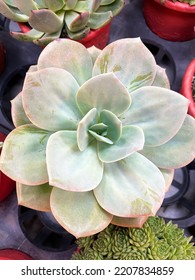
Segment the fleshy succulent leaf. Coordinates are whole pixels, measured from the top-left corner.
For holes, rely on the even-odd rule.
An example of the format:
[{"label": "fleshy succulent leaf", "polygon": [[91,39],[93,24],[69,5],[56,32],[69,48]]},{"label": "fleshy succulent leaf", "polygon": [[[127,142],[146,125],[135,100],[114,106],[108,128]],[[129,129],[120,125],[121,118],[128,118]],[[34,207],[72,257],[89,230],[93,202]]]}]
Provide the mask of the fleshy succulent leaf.
[{"label": "fleshy succulent leaf", "polygon": [[81,86],[77,93],[77,103],[80,110],[84,115],[93,108],[97,108],[98,112],[104,110],[109,110],[117,116],[121,115],[124,112],[129,108],[131,101],[130,95],[126,89],[113,73],[109,73],[105,74],[99,75],[92,78]]},{"label": "fleshy succulent leaf", "polygon": [[70,10],[74,9],[74,8],[78,2],[78,0],[63,0],[66,2],[65,9],[66,10]]},{"label": "fleshy succulent leaf", "polygon": [[15,127],[17,127],[25,124],[29,124],[31,123],[26,114],[23,107],[22,100],[22,92],[21,92],[12,100],[11,101],[11,114],[13,123]]},{"label": "fleshy succulent leaf", "polygon": [[101,122],[107,126],[107,129],[106,136],[114,143],[119,140],[120,137],[122,132],[122,123],[116,116],[116,115],[111,112],[107,110],[102,110],[100,114],[100,116]]},{"label": "fleshy succulent leaf", "polygon": [[[69,232],[77,238],[79,237],[91,235],[101,231],[108,226],[112,219],[112,215],[103,210],[97,202],[92,191],[90,192],[81,192],[83,193],[76,192],[72,192],[64,191],[58,188],[53,188],[51,195],[51,206],[52,212],[57,221]],[[85,221],[87,217],[87,222]]]},{"label": "fleshy succulent leaf", "polygon": [[12,36],[14,38],[21,41],[27,41],[31,42],[31,41],[40,39],[44,34],[44,32],[38,31],[34,29],[30,29],[29,31],[25,33],[21,32],[12,32],[10,33]]},{"label": "fleshy succulent leaf", "polygon": [[32,9],[33,10],[39,9],[38,8],[38,7],[36,3],[37,2],[32,0],[24,1],[18,0],[14,0],[14,3],[17,8],[23,13],[30,17]]},{"label": "fleshy succulent leaf", "polygon": [[166,142],[172,138],[176,134],[180,128],[184,120],[187,113],[189,102],[186,98],[179,94],[175,94],[175,92],[162,88],[152,86],[154,87],[143,87],[131,93],[132,101],[132,105],[129,111],[122,116],[122,120],[124,125],[129,124],[134,124],[138,126],[143,129],[145,137],[145,145],[150,146],[157,146],[162,144]]},{"label": "fleshy succulent leaf", "polygon": [[95,63],[96,60],[98,56],[101,52],[101,50],[94,46],[93,46],[89,48],[88,47],[88,51],[92,58],[93,63]]},{"label": "fleshy succulent leaf", "polygon": [[170,85],[168,77],[166,73],[166,70],[157,65],[156,67],[157,67],[156,75],[154,80],[152,84],[152,86],[154,86],[170,89]]},{"label": "fleshy succulent leaf", "polygon": [[42,36],[39,38],[31,38],[33,39],[33,43],[42,47],[45,47],[46,46],[53,41],[59,38],[61,33],[61,30],[55,33],[49,34],[51,33],[46,33]]},{"label": "fleshy succulent leaf", "polygon": [[161,146],[155,147],[151,147],[145,146],[143,150],[139,151],[158,166],[158,167],[167,169],[178,168],[186,165],[192,161],[195,157],[195,147],[194,143],[195,135],[195,120],[192,116],[187,115],[183,124],[181,128],[177,134],[169,141]]},{"label": "fleshy succulent leaf", "polygon": [[0,0],[0,8],[1,14],[7,18],[9,18],[11,20],[18,22],[27,22],[29,18],[28,16],[23,14],[17,9],[13,7],[9,6],[2,0]]},{"label": "fleshy succulent leaf", "polygon": [[113,141],[108,138],[108,137],[100,135],[98,133],[91,130],[89,130],[89,133],[97,140],[101,142],[103,142],[109,144],[113,144]]},{"label": "fleshy succulent leaf", "polygon": [[169,189],[173,180],[174,176],[174,169],[166,169],[160,168],[160,170],[163,176],[164,176],[165,182],[165,191],[167,192]]},{"label": "fleshy succulent leaf", "polygon": [[74,40],[80,40],[86,37],[90,32],[90,28],[88,26],[76,32],[72,32],[67,28],[66,32],[67,31],[68,38]]},{"label": "fleshy succulent leaf", "polygon": [[148,218],[148,216],[144,216],[135,218],[125,218],[121,217],[113,216],[113,218],[111,222],[112,224],[123,227],[124,227],[141,228]]},{"label": "fleshy succulent leaf", "polygon": [[0,162],[0,169],[8,176],[17,182],[28,185],[32,185],[43,184],[48,182],[48,177],[46,163],[46,149],[47,141],[50,135],[48,132],[38,128],[31,124],[27,124],[19,127],[13,130],[7,137],[4,143],[1,155]]},{"label": "fleshy succulent leaf", "polygon": [[115,216],[126,217],[134,217],[146,215],[154,215],[161,205],[165,192],[165,182],[162,174],[158,168],[151,162],[149,160],[138,153],[134,153],[129,157],[115,163],[105,164],[104,169],[104,175],[99,185],[94,191],[95,196],[100,205],[107,211]]},{"label": "fleshy succulent leaf", "polygon": [[[101,53],[98,57],[94,65],[93,70],[93,76],[105,73],[113,72],[117,77],[130,92],[140,87],[144,86],[151,85],[155,77],[156,73],[156,64],[153,56],[150,52],[145,46],[139,38],[133,38],[131,42],[127,39],[118,40],[110,44],[103,49]],[[139,56],[137,56],[137,52],[138,48],[140,51]]]},{"label": "fleshy succulent leaf", "polygon": [[118,161],[126,157],[143,148],[144,144],[144,135],[142,129],[136,126],[124,126],[122,132],[122,134],[120,138],[117,142],[112,145],[110,145],[103,143],[98,143],[98,155],[101,161],[104,162],[108,163]]},{"label": "fleshy succulent leaf", "polygon": [[58,11],[64,7],[66,1],[64,0],[43,0],[43,2],[47,8],[55,12],[56,11]]},{"label": "fleshy succulent leaf", "polygon": [[104,5],[103,3],[104,1],[102,2],[100,7],[96,10],[96,12],[100,12],[100,13],[102,12],[111,11],[113,16],[115,16],[119,14],[123,8],[125,4],[125,0],[114,0],[116,1],[112,1],[112,3],[108,5]]},{"label": "fleshy succulent leaf", "polygon": [[88,22],[88,26],[92,29],[98,29],[102,27],[110,22],[112,18],[112,12],[110,11],[106,11],[108,12],[100,13],[95,13],[95,12],[90,15]]},{"label": "fleshy succulent leaf", "polygon": [[68,40],[59,39],[59,40],[54,41],[46,47],[44,49],[41,53],[38,60],[38,69],[41,69],[51,67],[61,68],[71,73],[80,85],[82,84],[91,77],[92,68],[93,66],[91,57],[86,48],[82,45],[74,41]]},{"label": "fleshy succulent leaf", "polygon": [[38,211],[51,211],[50,206],[50,197],[52,189],[52,186],[49,186],[48,183],[41,185],[32,186],[24,185],[20,183],[17,183],[16,188],[17,194],[18,204],[26,207],[34,209]]},{"label": "fleshy succulent leaf", "polygon": [[56,14],[51,10],[46,9],[42,9],[40,10],[33,10],[31,11],[31,15],[28,21],[31,27],[39,31],[46,33],[52,33],[56,32],[63,27],[63,13],[61,16]]},{"label": "fleshy succulent leaf", "polygon": [[96,151],[96,146],[92,142],[82,153],[79,149],[77,143],[77,137],[76,132],[72,131],[59,131],[50,136],[47,147],[47,163],[49,178],[49,184],[65,190],[82,192],[94,189],[99,183],[101,181],[103,174],[103,165],[98,158]]},{"label": "fleshy succulent leaf", "polygon": [[[29,119],[37,126],[43,129],[51,131],[56,131],[64,129],[70,129],[68,130],[76,129],[79,120],[81,116],[80,111],[76,109],[75,95],[79,87],[76,81],[72,75],[66,71],[62,69],[56,68],[48,68],[33,72],[27,73],[26,78],[24,83],[23,100],[23,104],[25,108],[25,111]],[[49,81],[46,77],[50,76]]]},{"label": "fleshy succulent leaf", "polygon": [[78,125],[77,132],[77,140],[78,146],[80,150],[80,151],[84,151],[85,149],[91,141],[92,140],[88,131],[91,126],[97,123],[97,116],[98,118],[97,110],[98,109],[94,108],[90,110],[79,123]]},{"label": "fleshy succulent leaf", "polygon": [[76,32],[81,30],[87,25],[89,17],[89,12],[78,13],[73,11],[68,11],[67,10],[65,19],[66,25],[71,32]]}]

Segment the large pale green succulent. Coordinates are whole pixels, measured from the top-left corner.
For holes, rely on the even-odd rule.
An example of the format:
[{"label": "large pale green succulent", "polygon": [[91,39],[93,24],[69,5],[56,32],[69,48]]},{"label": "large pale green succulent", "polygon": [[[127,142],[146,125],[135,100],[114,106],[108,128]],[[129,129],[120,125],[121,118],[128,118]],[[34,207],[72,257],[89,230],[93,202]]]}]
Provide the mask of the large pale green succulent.
[{"label": "large pale green succulent", "polygon": [[56,40],[49,44],[41,53],[36,66],[32,66],[26,75],[22,91],[12,102],[12,117],[16,128],[9,134],[4,142],[0,162],[0,167],[3,172],[17,182],[17,191],[19,204],[39,210],[51,211],[59,223],[68,231],[77,237],[90,235],[101,231],[111,223],[121,226],[132,227],[141,227],[148,217],[155,214],[160,207],[173,178],[174,168],[178,168],[191,162],[195,155],[195,120],[187,114],[189,101],[181,95],[169,89],[169,84],[165,71],[156,64],[153,56],[139,38],[117,40],[110,44],[101,51],[94,47],[87,49],[79,43],[74,41],[63,39]]},{"label": "large pale green succulent", "polygon": [[0,0],[0,13],[6,17],[14,21],[28,23],[32,28],[29,32],[25,33],[15,32],[11,32],[11,35],[15,38],[19,40],[32,41],[39,45],[46,45],[53,40],[60,37],[68,37],[72,39],[77,40],[84,38],[92,30],[98,29],[109,23],[113,17],[117,15],[122,9],[125,3],[125,0],[27,0]]},{"label": "large pale green succulent", "polygon": [[72,259],[75,260],[102,260],[106,259],[115,260],[195,260],[195,250],[194,243],[191,241],[192,237],[186,237],[184,234],[184,230],[179,228],[177,225],[172,223],[171,221],[166,224],[162,218],[155,216],[157,217],[150,217],[146,222],[141,229],[135,228],[126,228],[110,225],[100,233],[92,236],[80,238],[76,242],[79,249],[73,254]]}]

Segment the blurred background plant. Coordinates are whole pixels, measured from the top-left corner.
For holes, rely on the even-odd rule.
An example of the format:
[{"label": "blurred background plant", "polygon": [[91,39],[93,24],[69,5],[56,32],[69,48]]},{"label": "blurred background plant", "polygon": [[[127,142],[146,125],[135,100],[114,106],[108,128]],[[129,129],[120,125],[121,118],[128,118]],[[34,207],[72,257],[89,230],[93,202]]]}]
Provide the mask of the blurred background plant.
[{"label": "blurred background plant", "polygon": [[10,20],[21,23],[25,23],[29,25],[29,31],[25,33],[21,32],[11,32],[11,35],[18,40],[27,41],[31,41],[39,45],[46,45],[53,40],[60,37],[67,37],[74,40],[79,40],[87,36],[91,30],[96,30],[110,23],[113,17],[117,15],[122,9],[125,3],[125,0],[31,0],[27,1],[19,0],[0,0],[0,13]]}]

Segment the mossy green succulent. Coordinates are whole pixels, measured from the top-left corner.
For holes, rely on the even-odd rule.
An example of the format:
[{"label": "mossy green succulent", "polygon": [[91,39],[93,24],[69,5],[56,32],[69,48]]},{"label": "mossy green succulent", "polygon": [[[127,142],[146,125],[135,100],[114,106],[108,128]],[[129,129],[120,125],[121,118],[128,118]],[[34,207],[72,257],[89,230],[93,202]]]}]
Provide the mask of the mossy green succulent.
[{"label": "mossy green succulent", "polygon": [[186,3],[190,5],[190,6],[195,5],[195,0],[161,0],[161,3],[163,3],[167,1],[177,2]]},{"label": "mossy green succulent", "polygon": [[192,6],[193,5],[195,5],[195,0],[171,0],[174,2],[179,2],[186,3]]},{"label": "mossy green succulent", "polygon": [[[137,228],[127,228],[116,226],[109,226],[109,239],[108,236],[108,230],[107,228],[100,233],[90,237],[90,247],[88,241],[89,236],[81,238],[76,241],[79,249],[73,254],[72,259],[75,260],[81,259],[82,260],[95,259],[126,260],[195,260],[195,248],[194,243],[191,242],[191,237],[186,237],[184,234],[184,230],[179,228],[178,226],[170,221],[166,224],[163,218],[157,216],[153,217],[149,217],[141,229]],[[102,248],[100,245],[97,249],[96,245],[99,241],[101,239]],[[160,225],[160,231],[158,228]]]},{"label": "mossy green succulent", "polygon": [[31,41],[39,45],[43,46],[60,37],[67,37],[74,40],[79,40],[87,36],[90,31],[98,29],[109,23],[115,15],[116,16],[121,11],[125,3],[125,0],[27,0],[0,0],[0,13],[12,20],[18,22],[28,23],[32,29],[28,33],[16,32],[11,32],[11,35],[18,40],[27,41]]}]

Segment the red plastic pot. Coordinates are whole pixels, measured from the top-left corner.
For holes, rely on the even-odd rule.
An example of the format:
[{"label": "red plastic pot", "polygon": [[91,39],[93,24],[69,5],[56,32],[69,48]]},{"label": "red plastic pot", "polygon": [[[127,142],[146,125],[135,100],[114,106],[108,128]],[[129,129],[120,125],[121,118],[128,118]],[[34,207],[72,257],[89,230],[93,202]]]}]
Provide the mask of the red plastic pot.
[{"label": "red plastic pot", "polygon": [[190,40],[195,38],[195,6],[190,6],[189,4],[183,3],[177,1],[173,2],[170,0],[166,0],[163,4],[161,0],[144,0],[144,6],[143,11],[145,20],[150,29],[161,38],[172,41],[185,41]]},{"label": "red plastic pot", "polygon": [[[108,24],[96,30],[91,30],[89,34],[84,38],[80,40],[76,40],[85,46],[87,48],[94,46],[95,46],[100,49],[103,49],[106,45],[108,42],[110,33],[110,29],[111,23]],[[27,32],[30,30],[30,27],[22,23],[18,23],[20,28],[22,32],[26,33]]]},{"label": "red plastic pot", "polygon": [[[15,189],[16,185],[15,181],[12,180],[3,173],[0,170],[0,202],[4,200],[4,199],[8,197],[9,194],[11,194],[11,192]],[[0,133],[0,142],[5,141],[3,140],[7,137],[4,134]]]},{"label": "red plastic pot", "polygon": [[0,260],[32,260],[33,258],[27,254],[21,251],[14,249],[1,249],[0,252]]},{"label": "red plastic pot", "polygon": [[186,69],[182,80],[182,84],[180,92],[182,95],[189,99],[190,103],[188,113],[195,118],[195,103],[192,94],[192,81],[195,74],[195,57],[189,64]]},{"label": "red plastic pot", "polygon": [[4,71],[5,65],[5,50],[2,43],[0,41],[0,74]]}]

